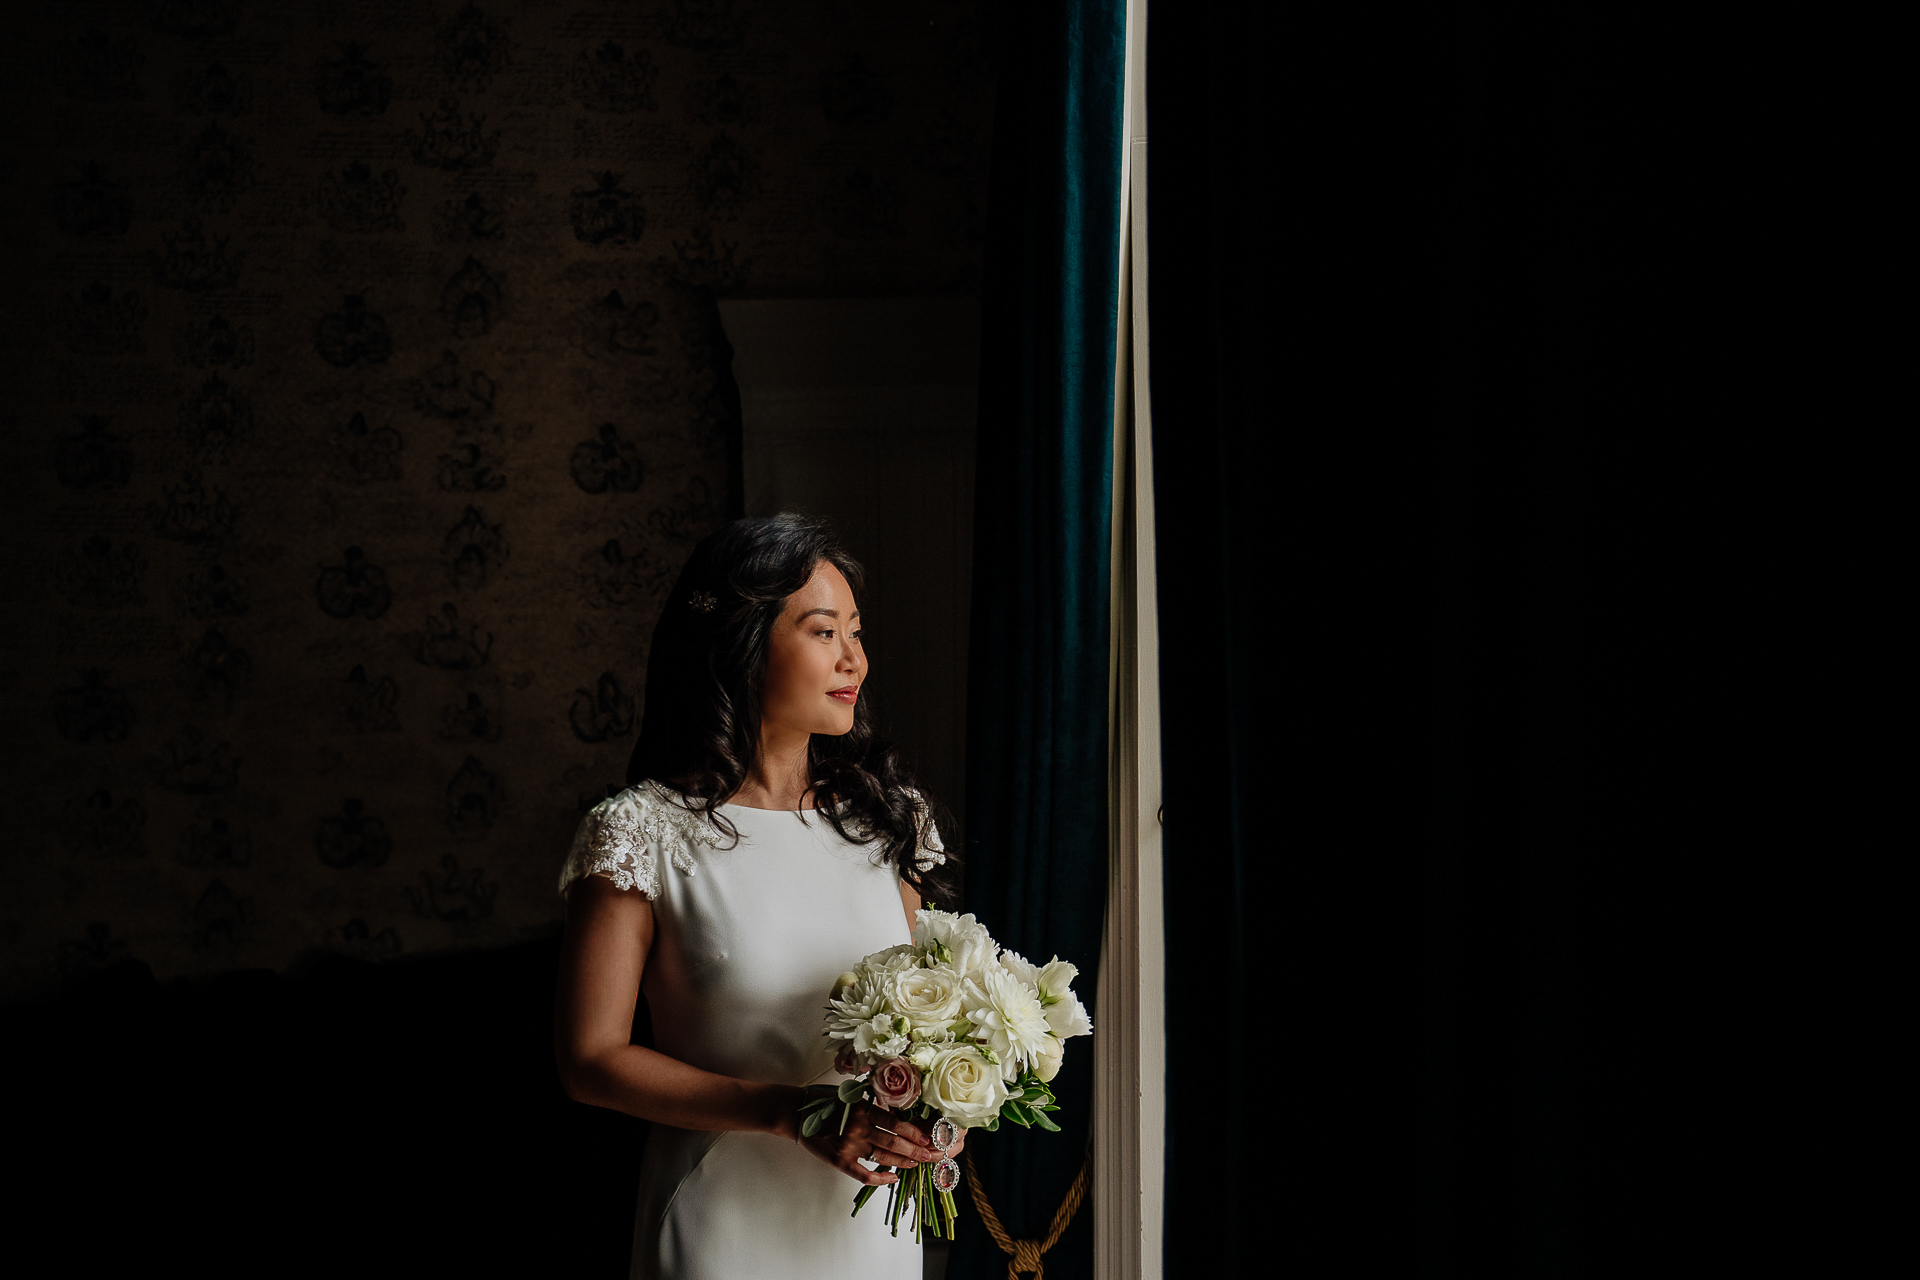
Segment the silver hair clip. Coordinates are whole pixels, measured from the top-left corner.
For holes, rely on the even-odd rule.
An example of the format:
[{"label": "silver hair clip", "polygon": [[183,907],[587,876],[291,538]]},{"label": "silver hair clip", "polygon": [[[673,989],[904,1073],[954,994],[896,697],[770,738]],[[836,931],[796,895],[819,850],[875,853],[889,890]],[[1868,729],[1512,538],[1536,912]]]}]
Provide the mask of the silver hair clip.
[{"label": "silver hair clip", "polygon": [[692,597],[689,601],[690,607],[699,613],[711,613],[716,607],[718,602],[712,594],[707,592],[700,592]]}]

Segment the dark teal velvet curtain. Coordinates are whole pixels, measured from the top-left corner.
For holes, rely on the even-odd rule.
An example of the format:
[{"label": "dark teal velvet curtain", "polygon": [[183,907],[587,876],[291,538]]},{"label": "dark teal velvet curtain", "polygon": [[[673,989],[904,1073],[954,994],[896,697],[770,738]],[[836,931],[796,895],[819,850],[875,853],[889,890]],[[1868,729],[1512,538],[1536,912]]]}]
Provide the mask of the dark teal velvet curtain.
[{"label": "dark teal velvet curtain", "polygon": [[[1125,10],[1123,0],[1033,0],[1000,8],[995,36],[999,73],[983,313],[970,665],[966,903],[1004,944],[1038,961],[1057,953],[1080,967],[1077,991],[1093,1007],[1107,877],[1106,770],[1114,356],[1116,338]],[[1092,1100],[1091,1039],[1073,1041],[1056,1088],[1064,1104],[1060,1134],[1001,1129],[969,1143],[1000,1219],[1015,1237],[1042,1237],[1086,1156]],[[958,1278],[1004,1277],[1007,1263],[968,1207],[949,1273]],[[1050,1280],[1091,1275],[1091,1211],[1086,1208],[1045,1260]]]}]

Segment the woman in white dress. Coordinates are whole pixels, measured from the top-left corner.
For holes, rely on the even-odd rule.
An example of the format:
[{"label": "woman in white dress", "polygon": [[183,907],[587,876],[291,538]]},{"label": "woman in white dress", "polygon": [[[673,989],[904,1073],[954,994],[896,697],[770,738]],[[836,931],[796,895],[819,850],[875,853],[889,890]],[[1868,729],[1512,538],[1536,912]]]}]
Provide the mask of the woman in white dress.
[{"label": "woman in white dress", "polygon": [[[890,746],[875,738],[861,688],[868,674],[854,592],[861,572],[822,526],[793,516],[737,521],[700,543],[665,607],[649,658],[645,721],[626,787],[584,819],[559,882],[568,906],[556,1025],[558,1070],[570,1097],[654,1122],[642,1164],[632,1275],[638,1280],[919,1280],[921,1253],[910,1234],[893,1235],[877,1209],[849,1216],[858,1186],[894,1183],[897,1170],[939,1158],[922,1126],[862,1104],[842,1132],[800,1139],[797,1115],[809,1084],[839,1082],[821,1018],[834,979],[868,953],[907,941],[924,894],[944,898],[943,853],[930,804],[912,787]],[[637,996],[646,992],[657,1050],[629,1044]]]}]

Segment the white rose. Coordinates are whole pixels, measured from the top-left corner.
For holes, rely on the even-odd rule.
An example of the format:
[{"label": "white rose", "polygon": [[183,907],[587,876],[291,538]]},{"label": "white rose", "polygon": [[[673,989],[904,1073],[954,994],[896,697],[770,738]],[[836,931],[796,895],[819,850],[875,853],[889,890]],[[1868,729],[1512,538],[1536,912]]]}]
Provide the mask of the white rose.
[{"label": "white rose", "polygon": [[929,1070],[940,1054],[941,1048],[937,1045],[921,1042],[913,1046],[907,1056],[914,1066],[924,1073]]},{"label": "white rose", "polygon": [[961,1045],[939,1052],[926,1072],[923,1083],[923,1096],[936,1110],[962,1127],[970,1128],[985,1124],[996,1116],[1008,1095],[999,1070],[987,1061],[973,1045]]},{"label": "white rose", "polygon": [[942,950],[948,954],[942,960],[964,976],[992,962],[998,947],[984,926],[980,925],[972,914],[961,915],[923,908],[918,914],[913,942],[920,954],[938,956]]},{"label": "white rose", "polygon": [[1036,1053],[1032,1065],[1035,1072],[1041,1080],[1050,1082],[1057,1074],[1063,1061],[1064,1053],[1064,1044],[1062,1040],[1050,1035]]},{"label": "white rose", "polygon": [[1021,1066],[1030,1061],[1050,1034],[1050,1028],[1037,993],[1001,967],[987,966],[969,978],[963,996],[963,1006],[974,1027],[973,1037],[991,1046],[1009,1080],[1017,1077]]},{"label": "white rose", "polygon": [[907,1018],[913,1030],[925,1033],[945,1031],[960,1012],[962,985],[959,975],[945,965],[933,968],[916,968],[893,974],[890,993],[891,1006],[894,1011]]},{"label": "white rose", "polygon": [[918,961],[918,953],[912,944],[899,944],[870,955],[861,962],[863,968],[890,973],[913,966]]}]

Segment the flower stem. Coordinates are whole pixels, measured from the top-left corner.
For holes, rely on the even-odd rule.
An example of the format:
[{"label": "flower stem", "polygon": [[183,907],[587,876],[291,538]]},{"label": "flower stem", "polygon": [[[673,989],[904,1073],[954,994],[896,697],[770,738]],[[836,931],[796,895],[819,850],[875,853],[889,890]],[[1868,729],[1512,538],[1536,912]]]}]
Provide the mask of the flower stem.
[{"label": "flower stem", "polygon": [[934,1222],[932,1211],[931,1197],[928,1193],[931,1185],[931,1166],[921,1165],[916,1167],[920,1175],[916,1198],[921,1222],[930,1229]]}]

